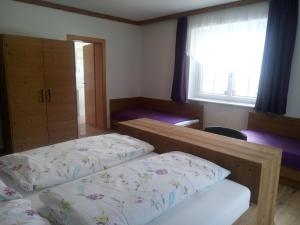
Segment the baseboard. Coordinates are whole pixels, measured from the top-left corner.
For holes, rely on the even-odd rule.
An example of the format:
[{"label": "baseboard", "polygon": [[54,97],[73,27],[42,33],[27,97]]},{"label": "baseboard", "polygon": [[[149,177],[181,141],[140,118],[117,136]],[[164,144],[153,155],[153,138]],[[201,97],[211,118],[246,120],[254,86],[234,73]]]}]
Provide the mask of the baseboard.
[{"label": "baseboard", "polygon": [[289,179],[281,177],[280,178],[280,184],[286,185],[296,189],[299,189],[300,191],[300,182],[298,182],[294,180]]},{"label": "baseboard", "polygon": [[300,171],[294,169],[288,168],[284,166],[281,166],[280,179],[280,183],[283,184],[290,186],[297,189],[300,189]]}]

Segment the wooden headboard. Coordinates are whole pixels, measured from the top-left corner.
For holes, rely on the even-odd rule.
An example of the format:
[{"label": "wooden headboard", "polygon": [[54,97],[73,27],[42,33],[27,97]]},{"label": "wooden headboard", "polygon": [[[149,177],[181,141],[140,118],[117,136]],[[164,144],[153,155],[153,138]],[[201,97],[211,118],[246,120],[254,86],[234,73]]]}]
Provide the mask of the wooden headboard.
[{"label": "wooden headboard", "polygon": [[171,151],[182,151],[207,159],[220,165],[230,170],[231,174],[229,178],[248,187],[251,192],[251,201],[257,205],[258,211],[257,224],[262,225],[272,225],[278,185],[279,173],[281,157],[281,150],[274,148],[260,145],[209,133],[198,130],[176,126],[161,122],[148,119],[138,119],[119,123],[118,128],[120,132],[140,139],[148,142],[154,145],[156,153],[163,153]]},{"label": "wooden headboard", "polygon": [[248,129],[260,131],[262,131],[275,134],[292,138],[300,139],[300,119],[296,118],[286,117],[278,115],[272,114],[260,113],[254,112],[250,112],[249,114],[248,125]]},{"label": "wooden headboard", "polygon": [[110,112],[111,114],[119,111],[134,108],[141,108],[153,110],[161,112],[170,113],[176,115],[182,115],[196,118],[199,120],[200,128],[203,128],[203,105],[196,103],[189,103],[179,104],[172,101],[166,100],[156,99],[141,97],[135,97],[131,98],[111,99],[110,102]]}]

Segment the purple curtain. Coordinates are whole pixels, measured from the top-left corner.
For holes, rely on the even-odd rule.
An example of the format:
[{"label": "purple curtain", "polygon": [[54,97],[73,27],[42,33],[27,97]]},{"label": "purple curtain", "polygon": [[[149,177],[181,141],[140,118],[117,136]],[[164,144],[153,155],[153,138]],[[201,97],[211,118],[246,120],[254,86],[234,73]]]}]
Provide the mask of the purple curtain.
[{"label": "purple curtain", "polygon": [[267,30],[262,67],[257,99],[255,107],[256,111],[280,114],[285,114],[286,112],[287,97],[290,77],[291,67],[296,35],[298,19],[298,0],[271,0],[270,3]]},{"label": "purple curtain", "polygon": [[183,17],[178,19],[177,25],[176,40],[175,61],[174,75],[172,89],[171,99],[176,102],[178,103],[182,103],[186,102],[187,98],[187,60],[186,49],[187,35],[188,19],[187,17]]}]

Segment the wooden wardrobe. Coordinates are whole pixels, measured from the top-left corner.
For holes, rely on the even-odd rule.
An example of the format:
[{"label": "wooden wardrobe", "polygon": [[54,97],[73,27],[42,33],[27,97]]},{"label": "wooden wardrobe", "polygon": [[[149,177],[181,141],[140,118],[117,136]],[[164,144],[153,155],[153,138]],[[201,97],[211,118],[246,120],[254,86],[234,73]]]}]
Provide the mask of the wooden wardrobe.
[{"label": "wooden wardrobe", "polygon": [[79,137],[78,136],[76,91],[75,60],[73,42],[7,35],[1,35],[0,60],[0,80],[1,88],[0,92],[2,121],[4,136],[5,153],[18,152]]}]

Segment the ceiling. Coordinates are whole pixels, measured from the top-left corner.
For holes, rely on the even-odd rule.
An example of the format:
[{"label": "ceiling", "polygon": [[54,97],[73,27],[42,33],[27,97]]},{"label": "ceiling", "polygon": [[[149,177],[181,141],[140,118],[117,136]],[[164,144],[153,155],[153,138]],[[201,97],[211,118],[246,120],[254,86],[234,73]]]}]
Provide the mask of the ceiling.
[{"label": "ceiling", "polygon": [[154,18],[182,12],[226,3],[237,1],[238,0],[44,0],[44,2],[48,2],[55,3],[62,5],[74,7],[91,11],[109,15],[123,18],[136,21],[141,21]]}]

